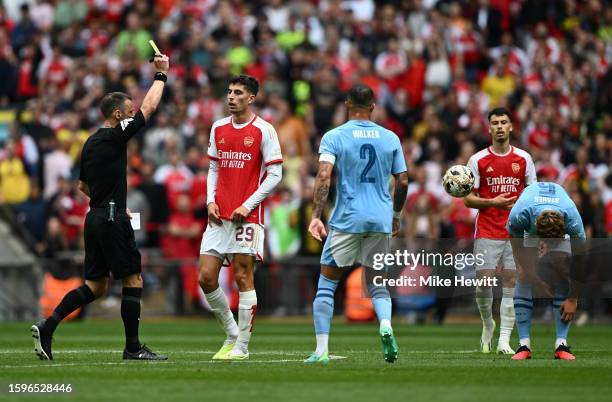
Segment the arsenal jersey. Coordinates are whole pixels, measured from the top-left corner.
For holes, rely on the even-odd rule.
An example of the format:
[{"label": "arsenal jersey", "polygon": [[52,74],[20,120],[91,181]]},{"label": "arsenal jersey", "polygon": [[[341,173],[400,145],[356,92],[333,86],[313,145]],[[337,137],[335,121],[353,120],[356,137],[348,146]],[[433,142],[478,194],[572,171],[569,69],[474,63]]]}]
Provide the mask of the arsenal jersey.
[{"label": "arsenal jersey", "polygon": [[[273,126],[256,115],[248,122],[241,125],[234,123],[231,116],[219,120],[214,123],[211,129],[209,140],[208,156],[213,160],[218,161],[219,168],[215,200],[219,207],[221,219],[229,220],[233,211],[244,203],[258,188],[265,178],[267,165],[282,163],[282,156],[277,134]],[[261,204],[247,216],[247,222],[263,224],[264,217],[263,208]]]},{"label": "arsenal jersey", "polygon": [[[504,193],[509,193],[507,197],[518,197],[524,188],[537,180],[534,164],[530,155],[525,151],[512,146],[509,151],[502,155],[494,153],[491,147],[482,150],[472,156],[468,162],[468,166],[476,178],[474,187],[481,198],[492,199]],[[505,227],[511,209],[501,209],[492,207],[479,210],[476,220],[475,238],[502,239],[510,238]]]}]

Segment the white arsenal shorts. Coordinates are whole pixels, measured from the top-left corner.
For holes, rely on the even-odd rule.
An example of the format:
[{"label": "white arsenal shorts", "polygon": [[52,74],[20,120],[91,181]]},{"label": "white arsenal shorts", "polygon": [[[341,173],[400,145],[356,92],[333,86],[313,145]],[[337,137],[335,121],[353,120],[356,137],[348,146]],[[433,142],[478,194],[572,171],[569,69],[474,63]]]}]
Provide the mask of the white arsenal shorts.
[{"label": "white arsenal shorts", "polygon": [[255,223],[235,223],[231,221],[222,220],[222,225],[216,225],[210,222],[203,235],[200,250],[200,255],[211,255],[219,258],[223,260],[227,259],[231,261],[234,254],[242,254],[255,256],[257,261],[262,261],[263,257],[264,239],[264,227]]},{"label": "white arsenal shorts", "polygon": [[474,254],[480,254],[485,263],[481,264],[475,264],[475,271],[484,270],[494,270],[497,266],[502,267],[506,270],[516,270],[516,267],[513,254],[510,240],[502,239],[498,239],[476,238],[474,244]]}]

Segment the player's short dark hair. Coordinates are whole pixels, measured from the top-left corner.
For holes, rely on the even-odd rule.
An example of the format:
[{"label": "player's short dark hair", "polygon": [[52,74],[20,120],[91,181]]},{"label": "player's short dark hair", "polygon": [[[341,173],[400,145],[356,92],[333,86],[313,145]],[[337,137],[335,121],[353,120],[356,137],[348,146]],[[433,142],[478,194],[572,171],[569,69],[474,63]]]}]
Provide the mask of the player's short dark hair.
[{"label": "player's short dark hair", "polygon": [[100,104],[100,108],[104,117],[107,118],[113,117],[112,116],[113,111],[117,109],[122,107],[124,102],[129,99],[129,100],[133,99],[127,94],[122,92],[113,92],[104,96]]},{"label": "player's short dark hair", "polygon": [[350,88],[347,97],[348,102],[356,106],[360,106],[367,107],[371,106],[374,102],[374,94],[372,89],[368,86],[364,84],[356,84]]},{"label": "player's short dark hair", "polygon": [[234,77],[229,80],[228,86],[233,84],[237,84],[241,85],[245,87],[247,91],[254,95],[257,95],[259,88],[259,83],[257,79],[251,76],[247,75],[240,75]]},{"label": "player's short dark hair", "polygon": [[491,110],[488,115],[488,121],[490,122],[492,116],[501,116],[506,115],[509,119],[511,122],[511,116],[510,111],[506,108],[502,107],[498,107]]},{"label": "player's short dark hair", "polygon": [[560,212],[552,210],[545,210],[536,219],[536,234],[539,238],[558,239],[562,239],[565,235],[565,230],[564,217]]}]

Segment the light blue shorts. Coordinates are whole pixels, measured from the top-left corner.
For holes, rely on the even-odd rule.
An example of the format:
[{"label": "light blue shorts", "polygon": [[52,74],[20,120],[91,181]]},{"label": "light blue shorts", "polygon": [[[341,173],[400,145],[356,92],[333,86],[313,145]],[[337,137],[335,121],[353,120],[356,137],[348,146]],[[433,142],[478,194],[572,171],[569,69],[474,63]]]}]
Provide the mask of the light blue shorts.
[{"label": "light blue shorts", "polygon": [[336,231],[332,229],[327,237],[321,257],[321,264],[342,268],[347,267],[351,267],[357,263],[361,263],[364,267],[373,267],[373,255],[380,253],[389,253],[391,235],[387,233],[368,232],[364,233],[349,233]]}]

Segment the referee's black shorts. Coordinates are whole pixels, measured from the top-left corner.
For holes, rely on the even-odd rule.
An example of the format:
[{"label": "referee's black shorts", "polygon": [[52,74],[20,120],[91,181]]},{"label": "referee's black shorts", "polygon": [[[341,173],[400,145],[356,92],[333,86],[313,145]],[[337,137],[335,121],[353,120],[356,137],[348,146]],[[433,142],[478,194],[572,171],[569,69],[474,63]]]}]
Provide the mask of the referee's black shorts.
[{"label": "referee's black shorts", "polygon": [[84,230],[85,252],[85,280],[97,280],[108,276],[111,272],[114,279],[121,279],[133,274],[141,273],[141,256],[136,245],[133,230],[130,223],[129,218],[125,212],[117,213],[114,221],[109,222],[106,208],[90,209],[86,217]]}]

